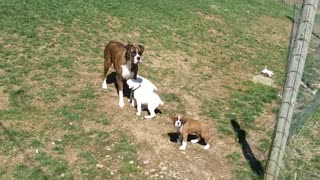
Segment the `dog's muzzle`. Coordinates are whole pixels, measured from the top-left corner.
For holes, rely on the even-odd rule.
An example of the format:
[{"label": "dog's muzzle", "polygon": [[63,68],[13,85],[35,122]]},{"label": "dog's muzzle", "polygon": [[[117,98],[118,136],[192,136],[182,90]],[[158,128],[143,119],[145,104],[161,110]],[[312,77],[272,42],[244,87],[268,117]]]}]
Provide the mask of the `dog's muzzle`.
[{"label": "dog's muzzle", "polygon": [[140,55],[136,55],[134,58],[134,64],[138,64],[141,63],[141,59],[142,60]]},{"label": "dog's muzzle", "polygon": [[175,127],[178,128],[180,128],[182,125],[181,121],[179,120],[178,119],[175,123]]}]

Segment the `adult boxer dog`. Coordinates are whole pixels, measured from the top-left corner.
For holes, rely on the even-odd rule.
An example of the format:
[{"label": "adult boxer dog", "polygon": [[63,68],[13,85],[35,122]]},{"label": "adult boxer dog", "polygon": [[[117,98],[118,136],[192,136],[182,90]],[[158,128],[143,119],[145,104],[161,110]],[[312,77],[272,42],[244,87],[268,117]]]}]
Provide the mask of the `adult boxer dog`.
[{"label": "adult boxer dog", "polygon": [[132,79],[130,78],[136,79],[138,71],[138,64],[141,63],[142,59],[142,54],[144,51],[144,46],[140,44],[135,44],[129,43],[126,45],[120,42],[114,41],[110,41],[106,46],[104,50],[104,74],[105,78],[102,87],[103,89],[107,89],[107,75],[109,68],[113,65],[114,68],[116,72],[116,77],[119,90],[119,106],[122,107],[124,106],[123,93],[123,80],[126,79]]},{"label": "adult boxer dog", "polygon": [[179,137],[178,141],[182,140],[182,144],[179,149],[181,150],[185,150],[187,146],[187,141],[189,133],[190,134],[194,134],[198,137],[195,139],[191,140],[192,143],[196,143],[200,141],[202,137],[205,140],[206,144],[204,147],[205,150],[209,149],[212,144],[213,146],[213,134],[210,130],[210,128],[208,124],[204,122],[199,120],[195,120],[179,114],[174,114],[171,118],[175,127],[178,131],[179,133]]}]

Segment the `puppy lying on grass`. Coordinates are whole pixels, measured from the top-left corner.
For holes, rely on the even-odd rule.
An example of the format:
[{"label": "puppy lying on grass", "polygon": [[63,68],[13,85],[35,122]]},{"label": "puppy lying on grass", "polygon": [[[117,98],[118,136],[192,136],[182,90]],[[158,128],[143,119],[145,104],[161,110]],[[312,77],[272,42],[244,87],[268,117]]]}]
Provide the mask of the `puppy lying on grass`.
[{"label": "puppy lying on grass", "polygon": [[266,66],[265,67],[261,72],[261,74],[262,74],[271,78],[274,74],[271,70],[268,70]]},{"label": "puppy lying on grass", "polygon": [[132,106],[137,106],[137,115],[140,116],[141,114],[142,109],[142,105],[147,105],[150,115],[144,117],[148,119],[154,118],[156,116],[155,111],[155,109],[159,106],[164,104],[162,100],[160,98],[153,90],[157,90],[156,86],[148,80],[140,76],[137,76],[137,79],[128,79],[127,82],[128,86],[133,92]]}]

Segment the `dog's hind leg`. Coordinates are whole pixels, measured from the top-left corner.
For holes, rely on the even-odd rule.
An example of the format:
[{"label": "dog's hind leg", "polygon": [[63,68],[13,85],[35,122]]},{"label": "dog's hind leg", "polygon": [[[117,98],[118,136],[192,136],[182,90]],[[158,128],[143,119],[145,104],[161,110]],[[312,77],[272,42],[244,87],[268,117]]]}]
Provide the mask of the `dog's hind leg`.
[{"label": "dog's hind leg", "polygon": [[177,134],[179,134],[177,139],[177,143],[181,144],[183,139],[181,134],[179,133]]},{"label": "dog's hind leg", "polygon": [[132,103],[133,101],[133,94],[134,92],[131,88],[130,91],[130,96],[128,100],[128,101]]},{"label": "dog's hind leg", "polygon": [[192,139],[191,142],[191,143],[195,143],[194,144],[199,142],[201,139],[198,135],[196,139]]},{"label": "dog's hind leg", "polygon": [[131,102],[132,107],[136,107],[134,106],[138,103],[136,103],[136,99],[134,97]]},{"label": "dog's hind leg", "polygon": [[105,54],[104,69],[104,78],[105,78],[103,82],[102,87],[103,89],[107,89],[107,74],[110,67],[112,63],[110,58],[109,55]]},{"label": "dog's hind leg", "polygon": [[119,105],[121,108],[124,107],[124,103],[123,90],[123,79],[121,74],[117,73],[117,82],[119,90]]},{"label": "dog's hind leg", "polygon": [[155,117],[156,116],[155,113],[155,107],[151,105],[148,105],[148,110],[150,114],[151,115],[145,116],[145,118],[150,119]]},{"label": "dog's hind leg", "polygon": [[203,148],[206,150],[208,150],[210,148],[210,144],[207,143]]},{"label": "dog's hind leg", "polygon": [[142,106],[141,101],[137,100],[136,99],[137,107],[137,111],[136,115],[139,116],[141,115],[142,108],[140,107]]},{"label": "dog's hind leg", "polygon": [[207,150],[212,146],[210,144],[214,143],[213,142],[213,137],[210,137],[210,135],[206,135],[204,136],[203,137],[204,141],[205,139],[206,144],[203,148],[206,150]]}]

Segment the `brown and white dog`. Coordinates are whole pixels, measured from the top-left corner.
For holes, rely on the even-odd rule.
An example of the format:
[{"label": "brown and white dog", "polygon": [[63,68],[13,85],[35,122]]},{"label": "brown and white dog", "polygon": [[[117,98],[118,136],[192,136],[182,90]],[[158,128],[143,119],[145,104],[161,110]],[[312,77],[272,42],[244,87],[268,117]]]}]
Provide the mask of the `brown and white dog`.
[{"label": "brown and white dog", "polygon": [[200,141],[202,137],[203,138],[207,144],[204,147],[205,150],[209,149],[210,147],[213,143],[213,136],[210,131],[209,125],[199,120],[195,120],[184,116],[179,114],[175,114],[171,118],[175,127],[178,131],[179,133],[179,137],[178,142],[182,140],[182,144],[179,149],[181,150],[185,150],[187,146],[187,141],[189,133],[190,134],[194,134],[199,138],[191,140],[192,143],[196,143]]},{"label": "brown and white dog", "polygon": [[119,106],[122,107],[124,106],[123,93],[123,80],[125,79],[129,79],[133,78],[136,79],[138,71],[138,64],[141,63],[142,59],[142,54],[144,51],[144,46],[140,44],[133,44],[129,43],[126,45],[120,42],[112,41],[110,41],[106,46],[104,50],[104,74],[105,78],[103,83],[102,86],[103,89],[107,89],[107,75],[109,68],[110,68],[112,64],[116,72],[116,77],[119,90]]}]

